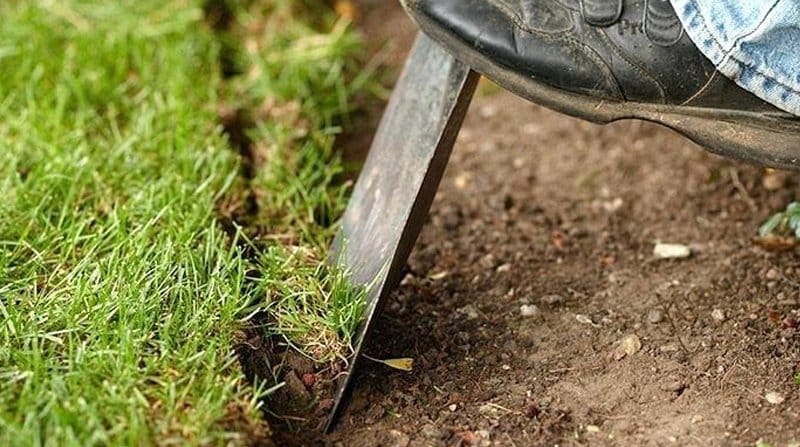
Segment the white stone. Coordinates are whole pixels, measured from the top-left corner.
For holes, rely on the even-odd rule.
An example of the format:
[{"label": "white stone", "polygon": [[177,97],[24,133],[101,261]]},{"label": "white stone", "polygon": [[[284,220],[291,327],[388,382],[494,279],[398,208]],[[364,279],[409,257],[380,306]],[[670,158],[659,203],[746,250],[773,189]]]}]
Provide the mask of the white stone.
[{"label": "white stone", "polygon": [[673,244],[657,243],[654,248],[653,252],[656,257],[663,259],[677,259],[688,258],[691,254],[691,250],[688,246],[680,244]]},{"label": "white stone", "polygon": [[766,393],[765,398],[770,404],[777,405],[782,403],[785,401],[785,397],[779,393],[775,392],[770,392]]},{"label": "white stone", "polygon": [[524,317],[533,317],[538,315],[539,314],[539,310],[537,306],[529,304],[525,304],[525,305],[520,306],[520,314]]},{"label": "white stone", "polygon": [[620,341],[614,352],[614,360],[620,360],[625,357],[636,353],[642,348],[642,344],[638,336],[634,335],[629,335]]}]

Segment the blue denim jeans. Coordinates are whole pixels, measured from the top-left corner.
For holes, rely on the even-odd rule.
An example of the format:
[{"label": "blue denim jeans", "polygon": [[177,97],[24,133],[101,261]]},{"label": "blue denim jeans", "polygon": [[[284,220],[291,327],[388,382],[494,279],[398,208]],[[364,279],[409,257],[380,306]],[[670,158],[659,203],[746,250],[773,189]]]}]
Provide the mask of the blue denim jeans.
[{"label": "blue denim jeans", "polygon": [[721,72],[749,91],[773,105],[796,115],[800,115],[800,0],[670,0],[690,38]]}]

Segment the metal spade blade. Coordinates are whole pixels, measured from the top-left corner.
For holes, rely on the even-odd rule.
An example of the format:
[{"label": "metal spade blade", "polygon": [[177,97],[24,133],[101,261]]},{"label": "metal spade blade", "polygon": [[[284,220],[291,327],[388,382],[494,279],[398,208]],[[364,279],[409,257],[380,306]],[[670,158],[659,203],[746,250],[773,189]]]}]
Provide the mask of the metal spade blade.
[{"label": "metal spade blade", "polygon": [[419,35],[386,110],[342,221],[342,226],[334,242],[329,260],[348,271],[352,284],[367,287],[366,310],[353,342],[355,351],[347,373],[339,380],[333,409],[327,427],[329,432],[343,409],[364,342],[391,289],[396,285],[425,219],[445,169],[452,148],[480,76],[451,56],[425,35]]}]

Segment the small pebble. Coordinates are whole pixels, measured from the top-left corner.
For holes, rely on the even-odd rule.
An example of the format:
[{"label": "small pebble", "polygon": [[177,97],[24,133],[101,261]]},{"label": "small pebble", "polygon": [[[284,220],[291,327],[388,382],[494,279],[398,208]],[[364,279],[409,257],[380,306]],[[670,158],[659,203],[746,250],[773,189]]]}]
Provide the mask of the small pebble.
[{"label": "small pebble", "polygon": [[587,425],[585,428],[587,433],[596,433],[600,432],[600,428],[598,426],[594,425]]},{"label": "small pebble", "polygon": [[495,405],[489,404],[483,404],[485,405],[481,405],[478,409],[478,412],[484,415],[494,415],[498,413],[499,412],[499,408]]},{"label": "small pebble", "polygon": [[619,210],[624,204],[624,199],[617,197],[615,199],[603,202],[602,205],[603,208],[606,212],[613,213]]},{"label": "small pebble", "polygon": [[772,268],[767,271],[765,275],[766,279],[770,280],[774,280],[778,279],[780,275],[777,269],[773,268]]},{"label": "small pebble", "polygon": [[652,324],[657,324],[663,321],[664,316],[662,311],[657,309],[653,309],[648,313],[647,317],[647,321]]},{"label": "small pebble", "polygon": [[479,314],[477,308],[471,304],[467,305],[457,309],[457,312],[462,314],[466,316],[468,320],[473,320],[479,318]]},{"label": "small pebble", "polygon": [[456,188],[464,190],[469,184],[469,175],[465,173],[460,173],[462,174],[457,175],[454,181]]},{"label": "small pebble", "polygon": [[635,335],[629,335],[621,340],[614,351],[613,356],[615,360],[620,360],[627,356],[632,355],[638,352],[642,348],[642,344],[639,338]]},{"label": "small pebble", "polygon": [[521,306],[520,307],[520,314],[524,317],[533,317],[538,315],[539,314],[539,310],[537,306],[533,305],[526,304]]},{"label": "small pebble", "polygon": [[671,377],[664,382],[660,384],[659,388],[663,391],[678,393],[686,389],[686,384],[681,380],[677,378]]},{"label": "small pebble", "polygon": [[443,272],[432,273],[434,274],[429,275],[429,279],[436,281],[446,278],[449,274],[449,272],[445,271],[441,271]]},{"label": "small pebble", "polygon": [[537,405],[533,403],[532,403],[528,405],[527,405],[524,412],[525,416],[531,419],[538,417],[541,412],[541,411]]},{"label": "small pebble", "polygon": [[391,447],[406,447],[410,444],[410,440],[409,436],[397,430],[390,430],[389,434],[392,439]]},{"label": "small pebble", "polygon": [[497,113],[497,108],[491,105],[480,107],[479,112],[482,118],[490,118],[496,115]]},{"label": "small pebble", "polygon": [[311,389],[315,383],[316,381],[316,375],[312,373],[304,373],[306,374],[302,374],[301,379],[304,384],[306,388]]},{"label": "small pebble", "polygon": [[770,404],[777,405],[782,403],[785,401],[785,397],[779,393],[775,392],[770,392],[766,393],[765,398]]},{"label": "small pebble", "polygon": [[594,322],[591,318],[586,315],[582,314],[576,314],[575,317],[578,322],[582,324],[585,324],[590,325],[593,327],[600,327],[600,325]]},{"label": "small pebble", "polygon": [[437,440],[445,437],[445,433],[441,430],[431,424],[427,424],[422,427],[420,432],[423,437],[434,440]]},{"label": "small pebble", "polygon": [[762,180],[762,184],[765,189],[769,191],[775,191],[780,189],[784,187],[790,177],[791,173],[781,171],[769,170],[764,176]]},{"label": "small pebble", "polygon": [[553,294],[549,295],[543,296],[541,300],[546,304],[550,305],[554,305],[562,303],[565,299],[561,296],[556,294]]},{"label": "small pebble", "polygon": [[451,412],[455,412],[458,408],[458,405],[456,404],[452,404],[448,406],[448,408]]},{"label": "small pebble", "polygon": [[657,258],[666,259],[680,259],[687,258],[691,255],[691,251],[688,246],[680,244],[667,244],[659,243],[655,245],[653,252]]},{"label": "small pebble", "polygon": [[474,432],[475,437],[475,441],[472,442],[468,445],[474,445],[478,447],[487,447],[492,445],[491,440],[491,435],[489,431],[485,430],[478,430]]},{"label": "small pebble", "polygon": [[721,323],[725,321],[726,320],[726,316],[724,312],[720,309],[714,309],[711,314],[713,320],[719,323]]}]

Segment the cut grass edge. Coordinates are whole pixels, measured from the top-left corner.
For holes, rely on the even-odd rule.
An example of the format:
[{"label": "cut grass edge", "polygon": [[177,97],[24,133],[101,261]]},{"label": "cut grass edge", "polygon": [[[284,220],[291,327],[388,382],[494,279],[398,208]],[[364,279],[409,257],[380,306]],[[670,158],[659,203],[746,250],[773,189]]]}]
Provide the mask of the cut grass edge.
[{"label": "cut grass edge", "polygon": [[231,13],[233,20],[223,33],[227,42],[243,42],[244,46],[233,52],[238,55],[237,76],[228,79],[224,109],[239,117],[238,122],[244,164],[251,167],[238,197],[251,197],[253,203],[241,224],[248,235],[259,275],[254,279],[264,296],[268,320],[265,328],[268,335],[280,335],[287,344],[320,364],[345,360],[351,348],[349,339],[363,313],[363,290],[349,286],[345,273],[325,263],[328,248],[336,231],[336,222],[344,210],[350,183],[342,181],[344,168],[334,141],[351,112],[351,99],[371,85],[371,69],[363,69],[356,57],[363,44],[346,19],[339,18],[316,1],[294,2],[284,0],[267,3],[246,2]]},{"label": "cut grass edge", "polygon": [[[347,115],[347,99],[360,87],[344,80],[357,43],[346,25],[338,24],[332,36],[296,21],[289,31],[271,27],[261,44],[282,46],[281,52],[265,46],[247,56],[261,72],[223,82],[206,67],[217,66],[222,46],[214,35],[201,29],[200,3],[142,1],[134,5],[107,5],[97,1],[0,6],[10,26],[4,28],[7,41],[27,51],[1,51],[1,62],[18,68],[0,74],[2,89],[0,139],[6,147],[0,186],[8,199],[0,208],[6,217],[0,225],[1,313],[0,375],[8,381],[0,393],[0,424],[5,445],[190,444],[244,443],[269,431],[258,422],[263,397],[276,389],[269,377],[255,380],[254,389],[243,382],[232,353],[236,330],[265,308],[275,316],[265,329],[320,363],[346,358],[347,334],[358,319],[356,292],[348,288],[341,273],[327,273],[320,263],[333,231],[331,226],[343,208],[346,187],[336,182],[342,167],[332,149],[338,122]],[[249,134],[264,160],[248,179],[238,177],[236,160],[227,153],[212,110],[219,97],[247,102],[237,107],[257,115]],[[214,209],[243,190],[256,198],[257,214],[232,234],[221,231]],[[334,100],[310,99],[295,106],[292,98],[307,95]],[[239,14],[243,23],[259,16],[251,9]],[[308,338],[322,328],[337,336]],[[274,292],[288,283],[296,285],[281,296]],[[271,6],[291,9],[290,1],[277,1]],[[263,274],[279,270],[282,281]],[[318,292],[298,298],[296,290]],[[298,59],[297,48],[311,54]],[[296,322],[298,312],[310,318]],[[292,331],[290,323],[307,329]],[[270,292],[274,301],[261,301]]]}]

